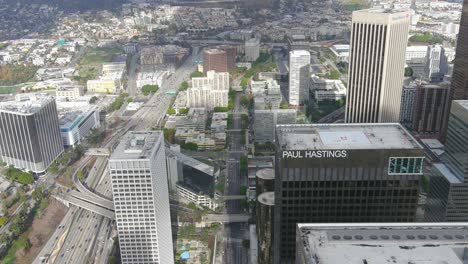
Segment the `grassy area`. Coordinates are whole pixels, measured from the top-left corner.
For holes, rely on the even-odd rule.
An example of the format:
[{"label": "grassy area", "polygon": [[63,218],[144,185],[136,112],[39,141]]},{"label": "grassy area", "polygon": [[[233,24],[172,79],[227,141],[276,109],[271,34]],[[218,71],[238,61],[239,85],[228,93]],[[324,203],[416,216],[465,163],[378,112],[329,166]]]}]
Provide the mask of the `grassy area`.
[{"label": "grassy area", "polygon": [[115,56],[123,53],[123,51],[117,48],[98,47],[93,49],[89,50],[80,61],[78,68],[79,76],[75,76],[74,79],[83,85],[89,80],[96,79],[100,73],[102,69],[102,64],[107,62],[111,62]]},{"label": "grassy area", "polygon": [[6,65],[1,67],[0,68],[0,86],[10,86],[27,82],[33,79],[38,68],[37,66],[25,65]]},{"label": "grassy area", "polygon": [[1,87],[0,88],[0,94],[8,94],[17,92],[20,88],[16,86],[3,86]]},{"label": "grassy area", "polygon": [[101,64],[106,62],[110,62],[117,55],[123,53],[123,51],[117,48],[116,48],[97,47],[99,48],[95,48],[88,51],[81,60],[80,63],[81,66],[84,66],[92,64]]},{"label": "grassy area", "polygon": [[409,40],[411,42],[420,42],[434,44],[439,44],[443,43],[444,39],[441,36],[429,33],[425,33],[421,34],[416,34],[410,37]]},{"label": "grassy area", "polygon": [[369,7],[369,2],[365,0],[344,0],[341,4],[342,8],[347,11],[353,11],[358,10],[365,9]]}]

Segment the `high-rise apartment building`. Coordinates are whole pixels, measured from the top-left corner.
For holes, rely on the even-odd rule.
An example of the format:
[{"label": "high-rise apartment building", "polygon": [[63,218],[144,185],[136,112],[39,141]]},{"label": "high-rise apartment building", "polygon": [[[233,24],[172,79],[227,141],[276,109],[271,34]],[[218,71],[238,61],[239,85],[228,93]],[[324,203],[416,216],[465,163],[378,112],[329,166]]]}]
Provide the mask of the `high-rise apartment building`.
[{"label": "high-rise apartment building", "polygon": [[110,157],[109,162],[109,168],[111,180],[117,227],[122,263],[133,263],[170,264],[174,262],[170,213],[165,149],[163,133],[159,131],[143,132],[130,131],[123,138]]},{"label": "high-rise apartment building", "polygon": [[435,222],[439,222],[443,221],[452,222],[468,221],[468,122],[468,100],[453,100],[452,104],[448,126],[445,148],[445,152],[441,155],[441,161],[433,164],[431,170],[430,185],[425,212],[425,221]]},{"label": "high-rise apartment building", "polygon": [[409,264],[438,263],[463,264],[467,262],[466,248],[468,237],[468,226],[464,223],[457,224],[449,223],[396,223],[392,224],[386,223],[340,224],[309,224],[305,223],[297,225],[297,243],[296,264],[349,264],[353,263],[366,264],[380,263]]},{"label": "high-rise apartment building", "polygon": [[345,119],[347,123],[399,122],[401,97],[404,73],[406,49],[410,19],[410,12],[400,12],[393,10],[369,9],[365,10],[354,11],[352,15],[352,24],[350,46],[350,55],[348,81],[348,90]]},{"label": "high-rise apartment building", "polygon": [[449,101],[449,88],[448,84],[425,84],[416,86],[416,90],[413,107],[413,115],[412,130],[416,133],[422,136],[436,136],[439,134],[443,124],[443,120]]},{"label": "high-rise apartment building", "polygon": [[298,106],[308,99],[308,95],[310,74],[310,52],[303,50],[294,50],[289,53],[289,61],[290,65],[289,70],[289,104],[294,106]]},{"label": "high-rise apartment building", "polygon": [[260,40],[256,38],[252,38],[252,39],[246,41],[245,44],[245,60],[249,62],[253,62],[257,60],[259,58],[260,52]]},{"label": "high-rise apartment building", "polygon": [[0,159],[8,164],[20,169],[31,171],[35,173],[43,173],[49,166],[64,150],[60,133],[57,109],[55,100],[52,96],[46,95],[38,94],[30,96],[23,101],[12,101],[0,102]]},{"label": "high-rise apartment building", "polygon": [[206,74],[209,71],[224,72],[228,72],[236,68],[235,62],[236,64],[236,56],[237,52],[235,47],[222,45],[215,48],[208,49],[204,50],[203,57],[204,62],[203,63],[203,69]]},{"label": "high-rise apartment building", "polygon": [[274,263],[294,263],[296,239],[296,223],[341,223],[364,222],[415,222],[420,178],[423,172],[424,149],[399,123],[385,124],[340,124],[306,125],[277,125],[277,139],[274,222]]},{"label": "high-rise apartment building", "polygon": [[192,78],[192,87],[187,90],[187,103],[188,107],[202,107],[211,110],[215,107],[220,106],[228,106],[229,80],[229,73],[223,72],[207,71],[207,77],[200,77]]}]

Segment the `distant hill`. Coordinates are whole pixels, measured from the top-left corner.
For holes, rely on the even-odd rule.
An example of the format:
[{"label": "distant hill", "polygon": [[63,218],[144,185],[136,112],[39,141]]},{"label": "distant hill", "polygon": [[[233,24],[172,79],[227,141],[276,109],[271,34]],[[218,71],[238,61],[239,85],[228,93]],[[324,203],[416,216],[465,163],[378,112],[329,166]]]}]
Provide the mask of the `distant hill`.
[{"label": "distant hill", "polygon": [[95,10],[107,10],[115,8],[119,8],[122,4],[126,2],[126,0],[0,0],[0,3],[17,4],[17,3],[26,4],[45,4],[58,7],[61,10],[68,12],[82,11]]}]

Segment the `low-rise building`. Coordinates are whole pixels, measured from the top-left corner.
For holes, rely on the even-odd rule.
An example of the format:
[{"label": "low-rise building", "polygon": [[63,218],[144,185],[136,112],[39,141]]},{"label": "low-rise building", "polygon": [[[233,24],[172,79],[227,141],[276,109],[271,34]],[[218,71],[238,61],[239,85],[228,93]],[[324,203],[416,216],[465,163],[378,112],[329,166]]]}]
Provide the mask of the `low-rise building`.
[{"label": "low-rise building", "polygon": [[313,92],[315,100],[318,102],[325,100],[340,100],[346,98],[346,88],[341,80],[333,80],[321,78],[313,74],[311,77],[310,87]]},{"label": "low-rise building", "polygon": [[144,86],[147,85],[158,85],[160,88],[166,80],[170,75],[170,71],[157,71],[153,72],[139,72],[137,75],[137,81],[136,79],[137,88],[140,89]]},{"label": "low-rise building", "polygon": [[72,86],[63,86],[56,89],[56,96],[57,100],[73,100],[79,97],[84,95],[84,87],[80,85],[76,85]]},{"label": "low-rise building", "polygon": [[336,44],[338,45],[333,45],[330,49],[340,62],[348,63],[349,59],[349,45],[345,44]]},{"label": "low-rise building", "polygon": [[253,62],[257,60],[259,58],[260,52],[260,40],[256,38],[252,38],[252,39],[246,41],[245,44],[245,60],[249,62]]},{"label": "low-rise building", "polygon": [[100,127],[99,112],[96,106],[90,105],[86,102],[58,102],[57,107],[59,116],[60,132],[64,147],[73,147],[80,143],[84,138],[90,134],[91,130]]},{"label": "low-rise building", "polygon": [[205,207],[212,210],[216,210],[218,208],[219,204],[212,198],[207,195],[203,194],[200,194],[193,191],[188,187],[180,183],[176,184],[177,193],[180,197],[185,199],[196,204],[197,205]]}]

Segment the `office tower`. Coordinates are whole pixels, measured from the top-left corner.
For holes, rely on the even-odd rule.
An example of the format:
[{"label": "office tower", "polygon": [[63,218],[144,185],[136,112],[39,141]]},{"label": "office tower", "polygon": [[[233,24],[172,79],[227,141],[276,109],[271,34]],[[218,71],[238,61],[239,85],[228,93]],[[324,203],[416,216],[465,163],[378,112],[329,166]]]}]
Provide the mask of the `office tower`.
[{"label": "office tower", "polygon": [[350,58],[348,80],[348,90],[345,119],[347,123],[364,123],[395,122],[399,121],[400,106],[405,64],[405,56],[410,18],[409,12],[399,12],[391,10],[370,9],[354,11],[352,15],[352,24],[350,46]]},{"label": "office tower", "polygon": [[456,53],[454,61],[454,67],[451,86],[452,92],[452,100],[468,100],[468,0],[465,0],[463,4],[459,30],[457,42]]},{"label": "office tower", "polygon": [[260,54],[260,40],[256,38],[252,38],[252,39],[246,41],[245,44],[245,57],[246,61],[251,62],[253,62],[257,60]]},{"label": "office tower", "polygon": [[438,82],[443,81],[445,75],[448,71],[448,63],[444,48],[440,45],[433,45],[428,47],[427,58],[426,56],[425,78],[432,82]]},{"label": "office tower", "polygon": [[276,160],[274,230],[274,263],[290,263],[294,260],[296,223],[325,223],[380,222],[415,222],[420,178],[423,172],[424,149],[400,124],[387,123],[385,124],[333,124],[311,125],[277,125]]},{"label": "office tower", "polygon": [[412,84],[408,85],[404,85],[402,95],[400,107],[400,123],[406,126],[406,127],[410,127],[412,125],[413,119],[413,110],[415,99],[416,89],[416,85],[410,85]]},{"label": "office tower", "polygon": [[215,107],[220,106],[228,106],[229,80],[229,73],[223,72],[208,71],[206,77],[200,77],[192,78],[192,87],[187,90],[187,107],[202,107],[211,110]]},{"label": "office tower", "polygon": [[212,70],[218,72],[228,72],[236,68],[235,61],[236,63],[236,47],[223,45],[218,47],[204,50],[203,59],[204,59],[203,68],[205,73]]},{"label": "office tower", "polygon": [[274,142],[275,140],[276,125],[281,124],[296,124],[297,111],[294,109],[274,109],[272,110],[254,110],[254,122],[253,126],[254,136],[256,142]]},{"label": "office tower", "polygon": [[466,223],[457,224],[445,223],[419,223],[385,224],[372,223],[364,224],[309,224],[305,223],[297,225],[297,245],[296,264],[338,264],[351,263],[370,264],[377,263],[412,264],[435,263],[465,264],[467,260],[466,249],[466,240],[468,240],[468,227]]},{"label": "office tower", "polygon": [[[468,100],[468,0],[464,0],[460,22],[460,27],[457,42],[456,53],[454,61],[453,73],[452,75],[450,92],[451,94],[451,100]],[[439,139],[443,142],[445,141],[448,127],[449,114],[451,105],[449,102],[446,113],[445,117],[443,118],[444,122],[442,131]]]},{"label": "office tower", "polygon": [[43,173],[50,165],[64,150],[60,133],[56,103],[54,98],[46,94],[31,95],[23,101],[12,101],[0,102],[0,160],[17,168],[36,173]]},{"label": "office tower", "polygon": [[257,199],[256,208],[257,227],[258,247],[258,264],[269,264],[273,263],[273,258],[272,245],[274,236],[273,223],[272,219],[273,219],[275,200],[275,196],[274,192],[264,192],[259,195]]},{"label": "office tower", "polygon": [[308,90],[309,86],[310,70],[310,52],[303,50],[292,50],[289,55],[290,64],[289,71],[289,105],[297,106],[308,100],[308,96],[309,94]]},{"label": "office tower", "polygon": [[467,208],[468,200],[468,121],[468,100],[453,100],[452,104],[448,126],[445,150],[441,157],[441,161],[434,163],[431,169],[430,185],[425,212],[425,220],[433,222],[445,221],[450,222],[468,221],[468,212]]},{"label": "office tower", "polygon": [[143,132],[130,131],[126,133],[109,158],[109,168],[112,185],[113,196],[118,234],[122,263],[134,263],[169,264],[174,262],[168,188],[164,139],[163,133],[159,131]]},{"label": "office tower", "polygon": [[412,130],[421,136],[438,136],[442,127],[446,109],[449,102],[449,88],[448,84],[441,84],[437,85],[433,84],[425,84],[423,85],[418,85],[416,88],[415,100],[413,106],[413,115]]},{"label": "office tower", "polygon": [[251,81],[251,92],[254,98],[254,103],[255,109],[259,110],[272,109],[279,109],[281,105],[283,98],[281,92],[279,83],[276,80],[270,79],[269,80]]}]

